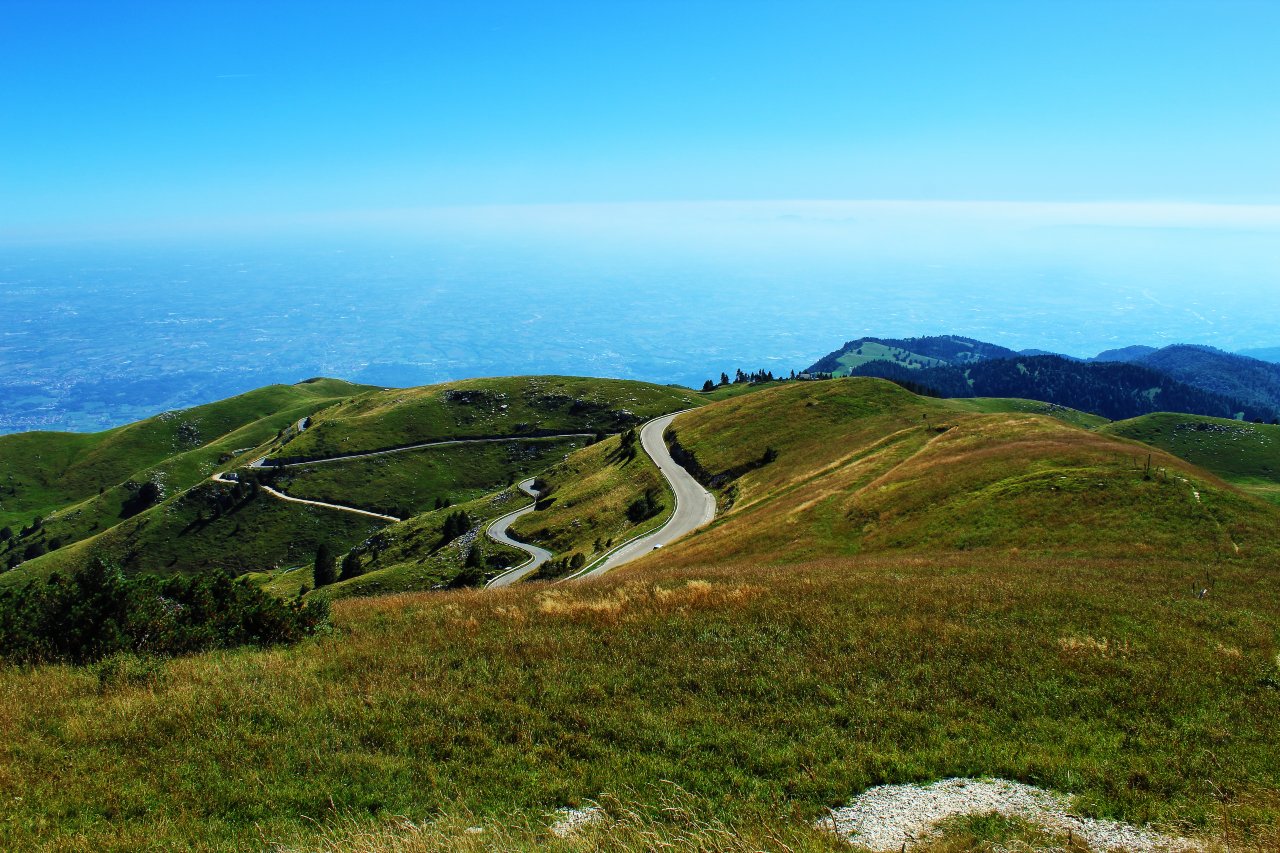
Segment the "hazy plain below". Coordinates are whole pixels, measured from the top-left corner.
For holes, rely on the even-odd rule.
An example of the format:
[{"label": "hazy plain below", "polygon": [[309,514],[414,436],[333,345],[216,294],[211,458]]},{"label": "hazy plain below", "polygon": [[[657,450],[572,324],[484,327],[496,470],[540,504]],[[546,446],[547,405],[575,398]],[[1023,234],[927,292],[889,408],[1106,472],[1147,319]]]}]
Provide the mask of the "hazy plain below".
[{"label": "hazy plain below", "polygon": [[225,230],[215,236],[171,231],[0,247],[0,430],[98,429],[265,385],[324,375],[383,385],[412,385],[472,376],[530,373],[592,374],[696,385],[725,369],[800,369],[847,340],[863,335],[966,334],[1018,349],[1036,347],[1082,356],[1128,344],[1205,343],[1232,350],[1280,345],[1280,215],[1276,208],[1202,205],[1055,205],[808,202],[465,208]]}]

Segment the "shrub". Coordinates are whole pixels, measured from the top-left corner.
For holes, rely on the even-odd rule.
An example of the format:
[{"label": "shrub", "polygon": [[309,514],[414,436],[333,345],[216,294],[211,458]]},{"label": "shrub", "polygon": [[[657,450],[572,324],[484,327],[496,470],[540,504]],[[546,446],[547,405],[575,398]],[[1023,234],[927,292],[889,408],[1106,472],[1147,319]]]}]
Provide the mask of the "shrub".
[{"label": "shrub", "polygon": [[95,671],[99,681],[99,693],[105,693],[118,688],[143,687],[156,687],[164,676],[164,664],[160,659],[129,653],[119,653],[106,658],[96,665]]},{"label": "shrub", "polygon": [[658,500],[657,490],[649,489],[642,498],[636,500],[627,508],[627,516],[634,523],[638,523],[655,516],[664,508]]},{"label": "shrub", "polygon": [[472,521],[465,511],[459,510],[447,516],[443,526],[441,540],[437,547],[442,547],[466,533],[471,529]]},{"label": "shrub", "polygon": [[121,518],[130,518],[148,509],[158,503],[164,497],[160,488],[154,481],[147,481],[131,489],[131,495],[122,503]]},{"label": "shrub", "polygon": [[96,560],[70,577],[53,574],[46,583],[31,582],[19,590],[7,589],[0,593],[0,655],[16,663],[65,662],[83,664],[121,653],[173,655],[245,645],[263,646],[297,641],[327,625],[329,607],[323,602],[284,601],[219,571],[195,576],[125,578],[117,566]]}]

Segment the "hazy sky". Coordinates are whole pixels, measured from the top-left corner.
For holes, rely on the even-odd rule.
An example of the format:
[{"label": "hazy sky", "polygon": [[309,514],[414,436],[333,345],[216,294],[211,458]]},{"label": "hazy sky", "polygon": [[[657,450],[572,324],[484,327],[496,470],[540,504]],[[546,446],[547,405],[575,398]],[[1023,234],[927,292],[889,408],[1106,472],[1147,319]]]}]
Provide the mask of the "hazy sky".
[{"label": "hazy sky", "polygon": [[237,221],[271,223],[447,205],[760,199],[880,199],[1280,203],[1280,3],[1273,0],[1002,2],[702,2],[698,0],[555,2],[162,2],[5,0],[0,8],[0,237],[67,235],[135,228],[202,227]]}]

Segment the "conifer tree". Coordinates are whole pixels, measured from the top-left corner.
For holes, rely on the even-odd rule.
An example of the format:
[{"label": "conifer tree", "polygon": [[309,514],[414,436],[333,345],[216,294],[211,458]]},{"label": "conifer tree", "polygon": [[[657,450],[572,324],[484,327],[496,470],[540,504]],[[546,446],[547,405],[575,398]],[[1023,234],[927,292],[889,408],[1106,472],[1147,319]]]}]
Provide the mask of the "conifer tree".
[{"label": "conifer tree", "polygon": [[327,543],[321,543],[316,552],[313,574],[314,585],[316,589],[333,583],[337,578],[336,560]]},{"label": "conifer tree", "polygon": [[353,550],[347,553],[342,560],[341,569],[340,580],[346,580],[360,576],[363,572],[359,555]]}]

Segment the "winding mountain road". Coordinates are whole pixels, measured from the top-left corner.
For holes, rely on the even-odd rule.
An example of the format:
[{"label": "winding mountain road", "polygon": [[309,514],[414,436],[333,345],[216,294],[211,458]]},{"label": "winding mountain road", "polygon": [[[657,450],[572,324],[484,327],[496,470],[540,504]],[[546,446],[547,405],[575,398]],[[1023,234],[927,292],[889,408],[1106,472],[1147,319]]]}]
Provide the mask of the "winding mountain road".
[{"label": "winding mountain road", "polygon": [[514,539],[508,533],[510,526],[518,519],[534,511],[536,507],[538,494],[532,487],[534,480],[532,478],[519,483],[519,488],[534,499],[533,503],[498,518],[487,527],[486,534],[495,541],[514,547],[527,553],[530,557],[527,561],[493,578],[486,584],[486,588],[499,588],[515,583],[536,570],[553,556],[552,552]]},{"label": "winding mountain road", "polygon": [[423,443],[401,447],[291,462],[270,462],[265,454],[254,460],[249,467],[254,468],[275,470],[340,462],[401,453],[437,447],[454,446],[458,445],[568,438],[593,438],[595,433],[565,433],[540,436],[518,436],[491,438],[458,439]]},{"label": "winding mountain road", "polygon": [[710,523],[714,518],[716,505],[715,498],[672,458],[662,435],[681,411],[651,420],[640,431],[641,446],[658,467],[675,495],[676,506],[671,518],[658,530],[633,540],[616,549],[597,565],[574,577],[592,578],[603,574],[677,540],[697,529]]},{"label": "winding mountain road", "polygon": [[[343,505],[298,498],[286,494],[267,485],[259,483],[259,488],[276,498],[284,501],[350,513],[394,523],[404,520],[393,516]],[[233,485],[238,484],[238,480],[227,478],[223,473],[216,473],[210,478],[215,482]]]},{"label": "winding mountain road", "polygon": [[[715,518],[715,498],[671,457],[662,435],[681,411],[649,421],[640,430],[641,446],[657,466],[675,494],[676,506],[671,518],[659,529],[622,544],[603,559],[563,581],[596,577],[666,545],[711,522]],[[508,534],[509,526],[519,518],[535,510],[537,496],[530,479],[521,483],[520,488],[535,499],[534,503],[501,517],[490,524],[486,533],[493,539],[524,551],[531,556],[526,562],[492,579],[485,588],[497,588],[512,584],[527,576],[554,556],[550,551],[512,539]]]},{"label": "winding mountain road", "polygon": [[[596,577],[677,540],[712,521],[715,513],[715,498],[671,457],[663,436],[667,428],[682,411],[648,421],[640,430],[640,445],[657,466],[675,496],[675,508],[670,519],[659,529],[624,543],[585,569],[563,580],[570,580]],[[525,552],[529,557],[525,562],[491,579],[485,588],[500,588],[516,583],[531,574],[554,556],[551,551],[516,540],[509,535],[509,528],[518,519],[535,511],[538,497],[531,478],[520,483],[519,488],[534,499],[529,505],[501,516],[488,525],[486,533],[493,540]],[[512,437],[485,439],[458,439],[307,461],[277,464],[265,463],[266,456],[254,460],[249,467],[277,469],[343,461],[405,452],[432,447],[529,439]],[[297,498],[261,483],[260,488],[280,500],[350,513],[394,523],[403,520],[397,517],[338,504]],[[233,485],[240,481],[218,472],[210,478],[216,482]],[[540,437],[543,438],[591,437],[586,432]]]}]

